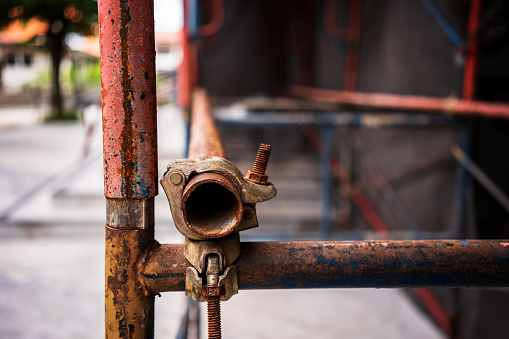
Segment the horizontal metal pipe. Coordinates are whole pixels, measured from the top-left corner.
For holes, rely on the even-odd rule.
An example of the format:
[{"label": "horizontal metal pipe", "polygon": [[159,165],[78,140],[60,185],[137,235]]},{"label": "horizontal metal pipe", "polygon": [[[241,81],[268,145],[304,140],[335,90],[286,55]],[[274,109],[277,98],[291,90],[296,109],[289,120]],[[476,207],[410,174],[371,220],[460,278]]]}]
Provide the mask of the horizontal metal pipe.
[{"label": "horizontal metal pipe", "polygon": [[377,93],[365,93],[322,89],[293,85],[289,87],[289,94],[295,96],[309,99],[326,101],[327,102],[371,108],[438,113],[465,115],[472,115],[483,116],[493,118],[500,118],[509,119],[509,105],[501,103],[491,103],[458,99],[456,98],[439,98],[420,96],[401,95]]},{"label": "horizontal metal pipe", "polygon": [[215,123],[207,93],[202,89],[198,89],[193,93],[192,104],[191,131],[189,151],[189,158],[197,158],[214,156],[226,158],[226,154],[223,147],[218,130]]},{"label": "horizontal metal pipe", "polygon": [[246,114],[239,118],[238,111],[233,111],[224,110],[217,120],[218,124],[240,128],[244,128],[255,125],[258,126],[278,126],[279,129],[284,128],[291,128],[296,125],[314,125],[333,124],[339,126],[361,126],[372,129],[380,128],[403,127],[438,126],[450,126],[454,124],[454,120],[449,119],[445,116],[424,114],[388,113],[383,115],[375,113],[342,113],[338,112],[326,113],[292,112],[292,114],[282,114],[276,111],[266,112],[252,112],[244,111]]},{"label": "horizontal metal pipe", "polygon": [[[407,287],[496,287],[509,286],[509,240],[426,240],[418,241],[302,242],[241,242],[241,254],[234,264],[238,271],[239,289],[339,288],[354,287],[386,288]],[[145,289],[151,293],[157,293],[167,291],[183,291],[185,284],[185,269],[190,265],[184,257],[183,244],[157,245],[147,254],[139,271],[139,278]]]}]

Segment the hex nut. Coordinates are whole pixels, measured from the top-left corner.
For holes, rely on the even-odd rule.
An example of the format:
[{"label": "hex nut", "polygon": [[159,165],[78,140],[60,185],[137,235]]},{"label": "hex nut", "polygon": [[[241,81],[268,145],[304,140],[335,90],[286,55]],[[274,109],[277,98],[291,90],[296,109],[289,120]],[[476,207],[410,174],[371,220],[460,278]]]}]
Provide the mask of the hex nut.
[{"label": "hex nut", "polygon": [[204,285],[202,291],[202,296],[205,297],[209,297],[220,296],[225,295],[226,291],[224,285],[217,286],[219,285]]},{"label": "hex nut", "polygon": [[264,174],[261,175],[251,170],[248,170],[246,175],[246,179],[247,179],[258,184],[267,184],[268,179],[268,175]]}]

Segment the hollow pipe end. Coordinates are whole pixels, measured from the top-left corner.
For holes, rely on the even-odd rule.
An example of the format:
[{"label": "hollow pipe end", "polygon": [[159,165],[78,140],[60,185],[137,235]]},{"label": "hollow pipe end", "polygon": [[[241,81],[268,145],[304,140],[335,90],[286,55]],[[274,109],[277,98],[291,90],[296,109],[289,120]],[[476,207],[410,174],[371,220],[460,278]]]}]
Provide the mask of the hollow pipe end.
[{"label": "hollow pipe end", "polygon": [[186,226],[194,233],[200,237],[207,238],[216,238],[223,237],[233,232],[242,219],[243,211],[243,205],[239,190],[230,179],[223,175],[213,172],[206,172],[194,176],[188,183],[184,189],[182,200],[182,212]]}]

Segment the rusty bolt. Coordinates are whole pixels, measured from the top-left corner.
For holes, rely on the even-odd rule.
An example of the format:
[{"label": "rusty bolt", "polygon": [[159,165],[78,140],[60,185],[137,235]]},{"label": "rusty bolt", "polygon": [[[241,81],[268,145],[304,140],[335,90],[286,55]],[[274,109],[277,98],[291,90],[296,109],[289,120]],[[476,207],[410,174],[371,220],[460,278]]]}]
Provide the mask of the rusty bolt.
[{"label": "rusty bolt", "polygon": [[217,254],[211,254],[207,256],[206,282],[208,283],[202,288],[202,295],[207,297],[208,328],[208,339],[221,339],[221,325],[220,302],[220,296],[225,294],[225,287],[218,284],[220,271],[219,266],[219,258]]},{"label": "rusty bolt", "polygon": [[226,294],[225,287],[224,285],[204,285],[202,289],[202,296],[206,297],[210,297],[221,296]]},{"label": "rusty bolt", "polygon": [[268,177],[265,172],[267,166],[271,151],[271,145],[261,144],[259,148],[253,169],[248,171],[246,175],[247,179],[258,184],[266,184],[268,180]]}]

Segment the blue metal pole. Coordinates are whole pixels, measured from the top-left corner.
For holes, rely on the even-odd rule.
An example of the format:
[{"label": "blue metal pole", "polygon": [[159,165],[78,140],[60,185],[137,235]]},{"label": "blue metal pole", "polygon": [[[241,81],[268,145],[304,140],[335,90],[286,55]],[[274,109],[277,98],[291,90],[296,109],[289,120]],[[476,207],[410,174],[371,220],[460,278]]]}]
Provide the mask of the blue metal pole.
[{"label": "blue metal pole", "polygon": [[456,47],[460,47],[464,44],[462,40],[444,16],[436,6],[432,0],[420,0],[421,2],[431,15],[437,22],[449,39]]},{"label": "blue metal pole", "polygon": [[321,137],[322,141],[321,144],[320,159],[321,181],[321,209],[320,232],[322,238],[327,238],[330,234],[330,226],[331,222],[330,218],[331,206],[331,186],[332,174],[330,168],[332,149],[332,143],[333,129],[331,124],[325,124],[321,130]]},{"label": "blue metal pole", "polygon": [[[459,187],[458,198],[459,208],[457,222],[458,237],[466,236],[467,232],[466,221],[467,199],[467,195],[468,179],[467,172],[464,166],[460,162],[458,165],[458,173]],[[468,128],[465,123],[463,123],[460,130],[460,138],[459,142],[460,146],[466,154],[470,154],[469,141]]]}]

